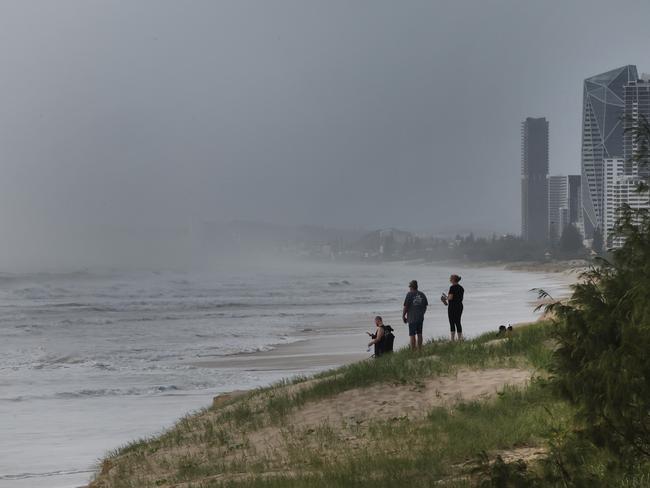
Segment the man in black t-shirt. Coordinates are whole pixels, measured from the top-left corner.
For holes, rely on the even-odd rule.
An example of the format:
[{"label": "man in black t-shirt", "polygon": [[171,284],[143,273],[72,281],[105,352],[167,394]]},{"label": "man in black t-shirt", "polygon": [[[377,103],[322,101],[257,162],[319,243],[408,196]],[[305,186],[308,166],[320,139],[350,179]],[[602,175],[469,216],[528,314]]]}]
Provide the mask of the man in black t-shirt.
[{"label": "man in black t-shirt", "polygon": [[405,297],[403,309],[403,322],[408,324],[409,328],[410,346],[413,351],[416,347],[416,334],[417,336],[417,347],[421,349],[423,341],[423,326],[424,316],[427,310],[428,302],[426,295],[418,290],[418,284],[416,280],[412,280],[409,284],[409,291]]}]

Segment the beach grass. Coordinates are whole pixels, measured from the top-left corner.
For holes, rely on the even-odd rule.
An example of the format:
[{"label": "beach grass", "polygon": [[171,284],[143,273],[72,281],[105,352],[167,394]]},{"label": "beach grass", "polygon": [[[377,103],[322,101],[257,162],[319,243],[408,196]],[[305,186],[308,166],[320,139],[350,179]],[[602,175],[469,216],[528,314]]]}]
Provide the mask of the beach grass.
[{"label": "beach grass", "polygon": [[[307,402],[334,395],[348,389],[370,387],[379,383],[403,384],[416,382],[422,379],[437,375],[448,374],[462,367],[474,368],[527,366],[542,370],[548,369],[552,359],[552,350],[545,341],[550,337],[551,324],[542,322],[533,325],[522,326],[510,337],[495,339],[495,333],[484,334],[470,341],[455,342],[445,341],[432,341],[424,345],[421,351],[414,353],[405,348],[391,355],[387,355],[377,360],[372,359],[351,364],[315,375],[318,381],[308,388],[293,393],[283,392],[281,388],[285,383],[273,385],[270,389],[273,393],[268,403],[268,411],[273,413],[275,418],[281,418],[293,409]],[[296,382],[306,381],[303,377]]]},{"label": "beach grass", "polygon": [[[469,486],[481,477],[483,462],[488,452],[540,446],[552,430],[566,427],[570,419],[570,407],[553,399],[542,383],[536,383],[526,390],[507,389],[494,402],[479,402],[461,403],[452,411],[445,408],[433,408],[424,420],[415,422],[402,419],[373,423],[363,448],[347,446],[339,442],[335,447],[323,442],[312,444],[299,442],[300,436],[296,436],[298,447],[292,451],[290,463],[294,466],[301,466],[307,474],[268,478],[258,477],[223,484],[218,481],[206,483],[198,486],[268,487],[335,486],[407,486],[398,484],[408,482],[408,486],[430,486],[432,481],[445,481],[444,486]],[[338,451],[336,457],[322,456],[332,447]]]},{"label": "beach grass", "polygon": [[[540,322],[526,327],[519,327],[511,337],[496,340],[495,334],[487,334],[464,342],[432,341],[415,353],[405,349],[375,360],[362,361],[306,378],[283,382],[253,391],[181,419],[174,427],[160,436],[131,443],[109,454],[91,486],[113,488],[168,486],[201,487],[235,487],[430,486],[434,482],[442,486],[475,486],[484,477],[488,479],[490,462],[500,455],[528,459],[546,451],[546,440],[553,431],[567,428],[571,418],[571,407],[553,395],[545,379],[552,360],[551,323]],[[523,368],[530,370],[532,379],[526,388],[505,385],[491,398],[434,406],[416,416],[398,405],[389,414],[370,412],[370,416],[353,422],[306,424],[296,420],[306,407],[313,409],[337,399],[344,392],[384,390],[389,400],[391,392],[402,387],[416,391],[427,381],[440,377],[451,377],[461,370],[483,370],[497,368]]]}]

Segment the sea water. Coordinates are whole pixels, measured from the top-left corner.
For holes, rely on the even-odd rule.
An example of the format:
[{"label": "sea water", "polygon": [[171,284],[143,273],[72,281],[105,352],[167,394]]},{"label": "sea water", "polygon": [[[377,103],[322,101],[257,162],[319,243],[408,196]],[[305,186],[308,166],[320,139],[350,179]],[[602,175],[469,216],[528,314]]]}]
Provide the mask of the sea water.
[{"label": "sea water", "polygon": [[454,271],[464,276],[465,300],[464,328],[467,336],[498,329],[498,325],[535,320],[533,301],[537,298],[530,288],[540,287],[558,296],[568,293],[568,279],[565,275],[506,271],[493,268],[460,269],[447,266],[399,264],[348,265],[327,263],[319,264],[231,267],[208,272],[152,271],[86,271],[66,273],[0,274],[0,487],[31,487],[63,488],[85,486],[102,455],[138,437],[154,435],[186,413],[209,405],[212,397],[219,392],[265,385],[287,375],[286,371],[256,371],[199,367],[200,363],[228,355],[264,351],[296,341],[305,340],[323,324],[368,322],[351,340],[359,340],[359,351],[365,351],[367,339],[362,331],[372,327],[372,319],[378,312],[398,321],[409,280],[418,279],[431,304],[425,323],[425,337],[440,337],[449,334],[445,311],[437,299],[448,287],[448,275]]}]

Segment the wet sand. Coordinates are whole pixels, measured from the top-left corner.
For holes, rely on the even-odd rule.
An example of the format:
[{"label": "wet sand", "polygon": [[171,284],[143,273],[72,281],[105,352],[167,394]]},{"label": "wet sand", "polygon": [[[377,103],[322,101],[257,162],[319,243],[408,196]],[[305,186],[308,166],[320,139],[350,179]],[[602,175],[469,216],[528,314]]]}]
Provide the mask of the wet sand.
[{"label": "wet sand", "polygon": [[[278,346],[272,350],[264,352],[239,354],[190,363],[195,366],[207,368],[213,368],[234,369],[244,371],[279,371],[291,374],[310,373],[317,371],[333,368],[361,360],[371,358],[373,351],[367,352],[367,343],[371,340],[364,331],[371,331],[374,327],[372,320],[355,318],[344,325],[326,324],[318,328],[304,331],[304,338],[298,342]],[[396,335],[395,348],[401,348],[409,342],[405,327],[393,326],[397,330]]]},{"label": "wet sand", "polygon": [[[224,356],[202,361],[192,362],[193,367],[215,368],[244,371],[277,371],[291,376],[301,374],[309,374],[370,358],[373,351],[367,352],[367,344],[370,339],[364,331],[374,331],[373,315],[367,316],[358,315],[342,320],[326,319],[316,327],[305,329],[300,333],[298,342],[276,346],[273,350],[264,352],[246,353]],[[425,341],[435,337],[447,337],[446,311],[432,305],[425,323]],[[399,304],[391,311],[380,311],[385,323],[392,325],[395,330],[395,349],[403,348],[409,341],[407,327],[402,323]],[[568,285],[577,282],[579,270],[569,269],[565,266],[557,276],[561,276]],[[548,300],[529,300],[530,308],[545,304]],[[437,322],[443,324],[441,329],[433,329],[432,325]],[[547,270],[535,269],[535,272],[547,274]],[[568,294],[553,299],[565,299]],[[521,324],[515,322],[514,327]],[[497,332],[496,324],[493,331]]]}]

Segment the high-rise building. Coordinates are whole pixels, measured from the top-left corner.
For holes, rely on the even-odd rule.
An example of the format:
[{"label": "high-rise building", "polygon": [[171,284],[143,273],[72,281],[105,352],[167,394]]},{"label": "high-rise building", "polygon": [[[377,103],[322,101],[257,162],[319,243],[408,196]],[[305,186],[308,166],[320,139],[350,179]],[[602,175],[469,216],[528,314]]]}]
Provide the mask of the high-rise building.
[{"label": "high-rise building", "polygon": [[[640,149],[637,142],[635,131],[642,120],[650,122],[650,76],[643,74],[640,79],[629,81],[624,87],[624,117],[623,121],[625,130],[624,137],[623,157],[625,161],[626,165],[625,169],[627,174],[634,174],[634,159]],[[641,175],[648,175],[650,168],[641,167]]]},{"label": "high-rise building", "polygon": [[565,176],[550,176],[548,179],[548,212],[549,220],[548,224],[549,234],[549,240],[554,243],[560,239],[563,230],[567,223],[568,215],[569,196],[568,187],[568,178]]},{"label": "high-rise building", "polygon": [[549,207],[548,213],[549,217],[548,230],[549,228],[549,240],[556,243],[560,238],[566,226],[570,224],[574,225],[582,233],[582,222],[581,175],[555,176],[548,177],[548,191],[549,195],[548,199]]},{"label": "high-rise building", "polygon": [[603,236],[608,246],[613,247],[619,247],[622,243],[622,239],[611,234],[620,215],[620,210],[623,205],[627,205],[633,209],[650,209],[650,205],[648,192],[638,192],[638,184],[645,180],[638,175],[638,168],[634,165],[631,172],[624,158],[609,158],[604,160],[605,168],[604,209],[604,219]]},{"label": "high-rise building", "polygon": [[541,243],[546,243],[548,235],[548,183],[547,179],[549,167],[549,122],[544,118],[529,118],[522,123],[521,137],[522,141],[522,236],[526,241]]},{"label": "high-rise building", "polygon": [[591,238],[595,229],[604,226],[604,159],[611,158],[623,158],[623,143],[624,87],[631,81],[638,80],[637,70],[634,65],[628,65],[588,78],[584,80],[582,130],[582,188],[584,233],[587,238]]},{"label": "high-rise building", "polygon": [[584,236],[583,214],[582,209],[582,175],[567,175],[568,185],[568,209],[569,213],[568,218],[568,223],[575,225]]}]

